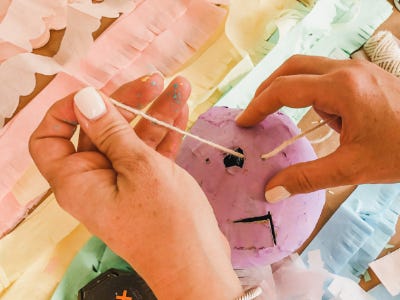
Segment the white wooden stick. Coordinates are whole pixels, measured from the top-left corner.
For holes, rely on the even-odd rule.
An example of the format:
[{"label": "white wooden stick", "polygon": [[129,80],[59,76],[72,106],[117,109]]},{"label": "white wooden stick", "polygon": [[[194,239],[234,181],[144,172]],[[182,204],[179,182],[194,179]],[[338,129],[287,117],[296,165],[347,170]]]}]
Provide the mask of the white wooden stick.
[{"label": "white wooden stick", "polygon": [[111,98],[108,99],[116,106],[133,113],[142,117],[145,119],[150,121],[156,124],[177,132],[185,136],[190,137],[210,146],[240,158],[244,158],[244,155],[240,153],[220,145],[213,142],[192,134],[189,132],[183,130],[165,122],[157,119],[148,115],[142,111],[131,107],[115,100]]},{"label": "white wooden stick", "polygon": [[292,144],[299,139],[314,131],[319,128],[337,119],[339,117],[334,117],[330,119],[328,119],[309,129],[296,136],[292,137],[292,138],[284,142],[277,147],[271,151],[265,154],[261,155],[261,159],[266,160],[274,156],[280,152],[284,149]]}]

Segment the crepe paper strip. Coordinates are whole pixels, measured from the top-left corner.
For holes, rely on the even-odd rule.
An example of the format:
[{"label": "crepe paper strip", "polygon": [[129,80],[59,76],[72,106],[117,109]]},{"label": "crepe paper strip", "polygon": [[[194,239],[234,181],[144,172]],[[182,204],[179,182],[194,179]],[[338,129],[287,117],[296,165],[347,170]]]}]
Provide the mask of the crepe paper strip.
[{"label": "crepe paper strip", "polygon": [[121,13],[129,13],[139,5],[143,0],[104,0],[100,2],[94,4],[92,0],[85,0],[81,1],[78,1],[70,4],[69,6],[81,12],[82,13],[99,19],[103,17],[113,18],[117,18]]},{"label": "crepe paper strip", "polygon": [[170,0],[161,2],[153,0],[149,0],[144,2],[130,14],[119,19],[117,24],[108,28],[104,34],[100,36],[85,58],[82,62],[82,70],[88,77],[87,81],[92,85],[96,87],[101,87],[116,74],[119,69],[126,67],[134,60],[141,55],[141,52],[147,48],[157,35],[168,29],[176,20],[180,16],[184,14],[187,8],[188,1],[176,1]]},{"label": "crepe paper strip", "polygon": [[391,244],[387,244],[384,248],[385,249],[391,249],[395,247],[395,246]]},{"label": "crepe paper strip", "polygon": [[353,275],[357,277],[361,276],[368,267],[369,263],[377,258],[391,238],[394,235],[396,226],[400,212],[400,202],[396,199],[400,193],[400,185],[388,185],[383,187],[379,190],[375,201],[364,202],[360,200],[371,196],[364,190],[358,191],[352,200],[343,205],[354,206],[355,197],[358,197],[356,213],[366,222],[374,228],[374,232],[368,240],[352,258],[342,272],[342,275],[350,277]]},{"label": "crepe paper strip", "polygon": [[297,254],[293,254],[270,266],[262,266],[241,270],[234,270],[238,276],[242,286],[261,286],[264,292],[260,299],[270,300],[291,299],[321,299],[324,292],[324,282],[330,279],[332,275],[325,270],[322,265],[319,251],[309,252],[309,267],[307,267]]},{"label": "crepe paper strip", "polygon": [[7,59],[18,54],[26,52],[26,50],[17,46],[14,45],[8,42],[1,42],[0,40],[0,63],[1,63]]},{"label": "crepe paper strip", "polygon": [[400,278],[399,274],[400,266],[400,249],[399,249],[377,260],[370,263],[369,265],[374,272],[376,274],[380,281],[389,292],[392,296],[396,296],[400,295]]},{"label": "crepe paper strip", "polygon": [[395,297],[391,296],[384,286],[381,284],[380,284],[368,291],[368,294],[372,296],[373,298],[377,300],[400,300],[400,295]]},{"label": "crepe paper strip", "polygon": [[[102,14],[111,17],[121,11],[127,11],[131,9],[132,3],[128,3],[127,0],[114,1],[112,6],[106,1],[96,5],[104,7],[92,16],[83,13],[75,8],[68,7],[67,21],[68,26],[61,44],[59,52],[55,55],[54,60],[48,57],[25,53],[11,58],[4,62],[0,66],[0,80],[5,83],[0,88],[0,93],[4,99],[0,105],[0,117],[11,117],[17,106],[21,95],[26,95],[31,93],[35,86],[35,73],[39,73],[47,75],[51,75],[61,71],[68,71],[73,74],[74,68],[79,62],[93,43],[92,33],[100,26],[100,18]],[[89,8],[93,5],[86,3],[84,7],[81,2],[79,8],[85,7]],[[108,13],[104,12],[105,8],[110,8]]]},{"label": "crepe paper strip", "polygon": [[355,282],[350,279],[343,277],[335,276],[334,280],[331,283],[328,288],[328,292],[334,297],[329,299],[342,300],[355,300],[353,299],[362,300],[375,300],[375,298],[370,295],[366,292]]},{"label": "crepe paper strip", "polygon": [[45,193],[45,190],[42,194],[36,197],[32,197],[29,202],[28,202],[23,205],[22,206],[19,202],[15,197],[11,191],[3,197],[0,201],[0,208],[1,206],[0,215],[0,238],[14,228],[24,219],[28,216],[29,211],[40,201],[42,197]]},{"label": "crepe paper strip", "polygon": [[[50,299],[55,289],[64,275],[66,269],[74,257],[80,249],[87,241],[91,236],[83,225],[78,225],[75,229],[62,240],[54,247],[49,247],[49,249],[41,253],[40,252],[34,262],[26,267],[21,275],[1,296],[1,300],[27,299],[44,300]],[[46,219],[47,216],[41,216],[40,219]]]},{"label": "crepe paper strip", "polygon": [[278,270],[274,271],[274,279],[277,287],[279,299],[321,299],[324,293],[323,284],[329,278],[329,274],[325,269],[311,268],[307,268],[297,254],[293,254],[290,258],[293,262],[287,262],[281,266]]},{"label": "crepe paper strip", "polygon": [[363,275],[363,278],[365,282],[367,282],[371,281],[371,277],[367,269]]},{"label": "crepe paper strip", "polygon": [[[217,90],[218,86],[223,80],[243,59],[239,52],[234,47],[225,34],[222,34],[215,43],[202,54],[196,61],[178,74],[187,78],[188,78],[192,86],[192,92],[188,103],[190,113],[189,117],[191,121],[198,119],[196,115],[194,119],[193,110],[204,102]],[[247,59],[244,73],[248,72],[252,67]],[[206,106],[210,107],[212,103]]]},{"label": "crepe paper strip", "polygon": [[53,194],[46,199],[44,203],[34,210],[32,214],[10,235],[3,237],[0,241],[0,294],[11,284],[23,274],[27,267],[32,265],[39,258],[41,254],[51,250],[73,230],[80,223],[59,207]]},{"label": "crepe paper strip", "polygon": [[[235,48],[225,33],[221,38],[211,46],[204,55],[204,57],[200,57],[195,63],[184,70],[179,74],[190,79],[192,86],[192,95],[188,102],[190,114],[189,117],[189,127],[193,124],[200,114],[204,112],[213,105],[226,93],[236,85],[254,66],[254,65],[248,54]],[[288,30],[298,22],[293,22],[284,18],[276,20],[270,20],[268,26],[274,27],[277,23],[280,31],[282,28],[281,36],[276,32],[272,35],[278,37],[274,40],[271,40],[272,36],[268,41],[271,50],[276,44],[280,38],[284,38]],[[227,33],[230,26],[228,22],[226,28]],[[234,17],[240,18],[240,13]],[[265,48],[263,55],[268,52]],[[228,19],[235,19],[229,15]],[[295,13],[294,9],[290,12]],[[252,3],[246,2],[252,6]],[[248,35],[253,35],[249,32]]]},{"label": "crepe paper strip", "polygon": [[[199,99],[192,97],[188,100],[190,114],[189,117],[188,127],[191,127],[200,115],[208,110],[212,106],[220,99],[222,95],[228,91],[244,77],[254,66],[249,56],[247,54],[242,60],[233,67],[219,84],[215,87],[207,91],[204,91],[204,94],[200,94]],[[201,90],[201,87],[197,86],[192,86],[192,89],[197,89]]]},{"label": "crepe paper strip", "polygon": [[[219,38],[204,54],[191,65],[179,74],[190,79],[192,86],[192,94],[188,103],[190,112],[189,121],[189,126],[196,120],[198,116],[218,101],[224,93],[228,91],[246,74],[254,67],[253,63],[247,53],[242,49],[237,49],[228,37],[231,32],[240,31],[236,35],[245,35],[253,39],[258,39],[257,30],[245,30],[239,26],[234,26],[241,23],[241,19],[251,8],[261,11],[265,1],[258,2],[232,1],[232,3],[226,24],[226,33]],[[266,19],[262,21],[265,22],[267,27],[275,27],[275,20]],[[235,5],[237,9],[240,3],[242,13],[236,13],[232,12],[232,6]],[[277,43],[269,43],[274,46]],[[251,45],[245,46],[250,49]]]},{"label": "crepe paper strip", "polygon": [[52,75],[60,71],[61,67],[50,58],[29,53],[23,53],[6,61],[0,65],[0,82],[2,82],[0,89],[0,93],[2,96],[2,100],[0,104],[0,118],[10,118],[17,107],[19,102],[19,95],[27,95],[31,93],[35,86],[36,82],[35,77],[35,73],[38,72],[45,75]]},{"label": "crepe paper strip", "polygon": [[[50,106],[59,99],[64,97],[80,89],[84,86],[81,82],[63,73],[59,73],[53,81],[40,93],[17,115],[3,128],[0,131],[0,167],[7,176],[1,176],[0,181],[0,220],[0,237],[20,222],[30,208],[38,199],[32,199],[33,203],[29,202],[30,205],[22,206],[12,193],[13,188],[26,171],[30,168],[33,163],[28,150],[28,143],[30,136],[39,123]],[[27,194],[32,188],[32,186],[25,186]],[[22,202],[26,203],[26,199]]]},{"label": "crepe paper strip", "polygon": [[[257,63],[268,53],[263,49],[265,44],[277,28],[276,20],[282,18],[282,14],[294,16],[296,20],[293,25],[302,19],[310,9],[305,9],[305,7],[296,0],[274,1],[263,0],[250,2],[245,0],[233,0],[231,2],[229,15],[226,24],[226,33],[228,37],[232,42],[236,48],[249,54],[252,59],[253,63]],[[299,14],[290,14],[289,11],[294,11]]]},{"label": "crepe paper strip", "polygon": [[[188,102],[190,114],[189,117],[189,125],[190,127],[200,114],[216,103],[220,97],[230,89],[246,74],[254,67],[253,63],[248,55],[243,51],[239,51],[228,38],[226,34],[221,34],[217,40],[213,44],[208,47],[206,51],[191,64],[178,74],[190,79],[192,90],[191,96]],[[242,7],[245,12],[247,5],[253,6],[252,2],[245,2]],[[235,16],[229,16],[230,19],[240,18],[239,14]],[[255,34],[247,31],[246,35],[254,36]],[[226,23],[226,31],[228,31],[230,25]],[[270,23],[274,23],[274,20],[269,20]],[[271,42],[270,44],[276,45]]]},{"label": "crepe paper strip", "polygon": [[219,5],[229,5],[231,2],[231,0],[207,0],[211,3]]},{"label": "crepe paper strip", "polygon": [[65,28],[67,16],[67,10],[69,6],[83,13],[83,18],[90,17],[94,17],[99,20],[103,17],[113,18],[118,17],[120,13],[127,13],[133,10],[140,1],[124,0],[106,0],[99,3],[94,3],[89,0],[74,1],[58,0],[38,0],[34,1],[14,0],[7,7],[7,3],[2,4],[0,15],[2,11],[5,14],[0,24],[0,48],[6,47],[7,51],[2,50],[0,54],[0,61],[4,60],[22,52],[30,52],[34,48],[38,48],[46,44],[49,39],[51,29],[59,30]]},{"label": "crepe paper strip", "polygon": [[[96,87],[102,87],[107,81],[107,85],[104,90],[110,93],[119,86],[142,75],[156,71],[168,76],[176,72],[212,35],[222,22],[226,14],[226,10],[211,4],[206,1],[183,1],[179,2],[171,0],[161,2],[154,0],[147,0],[128,16],[119,21],[108,33],[99,38],[82,63],[82,71],[91,77],[84,77],[90,84]],[[121,30],[122,26],[127,29]],[[112,49],[108,45],[113,45]],[[208,16],[205,20],[204,15]]]},{"label": "crepe paper strip", "polygon": [[[328,271],[338,275],[344,266],[366,241],[368,237],[372,234],[373,230],[370,226],[361,220],[351,211],[345,208],[344,209],[340,209],[334,214],[326,225],[322,228],[317,236],[305,250],[302,254],[302,256],[306,255],[308,251],[318,249],[320,249],[322,258]],[[325,241],[323,237],[328,238]],[[340,231],[340,235],[336,234]],[[335,239],[331,238],[335,235]]]},{"label": "crepe paper strip", "polygon": [[[316,299],[321,299],[350,300],[354,299],[367,300],[373,300],[374,298],[369,295],[355,282],[347,278],[339,276],[329,273],[327,276],[325,273],[324,292],[323,297],[315,298]],[[321,254],[319,249],[317,249],[312,251],[308,252],[308,264],[310,270],[325,270],[323,262],[321,258]],[[308,299],[314,299],[313,297]]]},{"label": "crepe paper strip", "polygon": [[13,187],[11,192],[20,205],[25,205],[29,203],[33,198],[41,197],[46,192],[47,192],[50,187],[47,181],[44,179],[35,165],[31,165]]},{"label": "crepe paper strip", "polygon": [[4,0],[0,2],[0,23],[6,14],[9,6],[12,1],[13,0]]},{"label": "crepe paper strip", "polygon": [[92,33],[97,30],[100,25],[100,21],[101,17],[115,18],[119,16],[120,13],[129,13],[139,5],[143,0],[130,1],[126,0],[106,0],[100,3],[93,3],[89,0],[82,1],[70,4],[67,8],[66,32],[61,42],[60,48],[54,58],[59,64],[63,66],[64,71],[68,72],[74,76],[80,78],[79,74],[75,71],[79,69],[80,60],[84,58],[90,48],[93,44],[93,40]]},{"label": "crepe paper strip", "polygon": [[[32,161],[27,170],[14,186],[11,191],[1,200],[0,204],[3,208],[0,212],[0,238],[5,234],[13,230],[21,221],[27,217],[32,208],[36,207],[39,202],[48,191],[50,187],[48,183],[40,173],[35,165]],[[77,130],[71,139],[72,143],[76,146],[78,142],[79,130]]]},{"label": "crepe paper strip", "polygon": [[[400,184],[390,184],[386,185],[360,185],[339,208],[324,226],[303,252],[301,257],[305,257],[309,251],[316,249],[320,249],[322,258],[328,271],[344,276],[348,277],[357,282],[359,281],[359,277],[367,270],[368,264],[376,258],[393,235],[400,211],[400,203],[396,200],[400,195]],[[331,238],[335,235],[335,239]]]},{"label": "crepe paper strip", "polygon": [[[245,108],[252,98],[257,88],[261,83],[267,77],[279,66],[287,59],[294,54],[304,54],[325,56],[333,58],[343,58],[359,48],[372,34],[375,29],[391,14],[392,6],[384,0],[373,1],[373,0],[359,1],[360,7],[358,13],[350,17],[345,13],[348,11],[354,13],[353,7],[354,1],[350,0],[341,1],[319,0],[309,14],[292,29],[284,39],[280,39],[276,47],[237,85],[223,97],[220,100],[217,105],[223,106]],[[284,108],[282,111],[289,115],[297,124],[309,109],[294,109]],[[340,26],[335,26],[335,24],[340,24]]]},{"label": "crepe paper strip", "polygon": [[87,53],[88,49],[93,45],[93,40],[92,33],[98,29],[100,25],[100,20],[95,17],[86,15],[80,11],[72,7],[68,7],[66,31],[61,42],[59,50],[53,59],[61,66],[63,66],[63,70],[73,74],[74,70],[79,64],[79,60],[83,58]]},{"label": "crepe paper strip", "polygon": [[7,14],[4,17],[0,25],[0,40],[9,42],[29,52],[32,50],[31,40],[37,38],[42,35],[46,28],[44,24],[44,19],[49,16],[56,15],[60,12],[57,8],[65,5],[65,1],[61,0],[39,0],[35,1],[13,0],[8,8]]}]

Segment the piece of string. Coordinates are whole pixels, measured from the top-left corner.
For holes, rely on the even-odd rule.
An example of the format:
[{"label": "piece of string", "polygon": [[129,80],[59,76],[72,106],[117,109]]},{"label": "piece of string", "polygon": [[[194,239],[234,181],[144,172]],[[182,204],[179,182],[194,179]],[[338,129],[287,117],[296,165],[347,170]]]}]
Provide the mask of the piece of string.
[{"label": "piece of string", "polygon": [[156,124],[164,127],[179,133],[183,135],[183,136],[187,136],[208,145],[222,151],[240,158],[244,158],[243,154],[235,151],[213,142],[192,134],[192,133],[183,130],[165,122],[148,115],[144,112],[140,110],[136,109],[124,104],[117,101],[115,99],[109,98],[110,101],[116,106],[135,114],[140,116],[147,120],[148,120]]},{"label": "piece of string", "polygon": [[261,155],[261,159],[265,160],[270,158],[274,156],[292,144],[299,139],[314,131],[323,126],[333,121],[338,119],[338,117],[337,116],[326,120],[311,128],[303,132],[298,135],[293,137],[288,140],[285,141],[277,147],[271,151],[265,154]]},{"label": "piece of string", "polygon": [[318,144],[323,142],[330,138],[334,132],[335,131],[331,128],[330,127],[328,133],[327,133],[322,137],[317,139],[309,140],[311,144]]},{"label": "piece of string", "polygon": [[398,77],[400,77],[400,48],[397,42],[395,37],[390,32],[386,31],[380,31],[372,36],[365,44],[363,48],[366,53],[372,62],[376,64],[385,70]]}]

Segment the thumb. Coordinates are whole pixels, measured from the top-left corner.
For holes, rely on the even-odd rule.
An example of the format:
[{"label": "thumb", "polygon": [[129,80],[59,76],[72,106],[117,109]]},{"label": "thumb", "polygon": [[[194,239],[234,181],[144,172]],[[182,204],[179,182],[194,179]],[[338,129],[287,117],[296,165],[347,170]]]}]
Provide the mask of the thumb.
[{"label": "thumb", "polygon": [[75,111],[76,116],[81,128],[86,134],[99,151],[103,153],[112,162],[114,167],[116,161],[127,156],[131,156],[138,152],[143,146],[138,138],[129,124],[114,106],[107,100],[93,87],[86,87],[78,92],[74,97]]},{"label": "thumb", "polygon": [[268,202],[273,203],[278,202],[295,194],[308,193],[325,188],[356,183],[356,176],[361,173],[357,170],[360,165],[357,161],[358,160],[353,151],[348,151],[347,149],[339,147],[335,152],[325,157],[313,161],[296,164],[282,170],[273,177],[267,184],[265,190],[265,197]]}]

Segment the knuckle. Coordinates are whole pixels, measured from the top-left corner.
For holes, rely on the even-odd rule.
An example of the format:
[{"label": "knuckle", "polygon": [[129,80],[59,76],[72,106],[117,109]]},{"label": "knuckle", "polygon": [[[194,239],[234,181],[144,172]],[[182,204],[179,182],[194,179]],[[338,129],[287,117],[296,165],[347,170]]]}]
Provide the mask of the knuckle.
[{"label": "knuckle", "polygon": [[298,54],[294,54],[296,55],[293,55],[286,60],[285,64],[287,64],[293,67],[295,67],[302,63],[302,61],[304,57],[305,56]]},{"label": "knuckle", "polygon": [[97,143],[99,148],[102,149],[107,152],[111,149],[112,146],[116,146],[120,147],[123,145],[113,145],[118,137],[124,136],[129,133],[128,132],[127,127],[123,122],[117,121],[108,124],[102,128],[98,135],[98,139]]},{"label": "knuckle", "polygon": [[122,155],[117,158],[114,162],[118,166],[118,170],[121,174],[125,174],[127,177],[131,177],[133,173],[134,174],[142,174],[146,176],[151,175],[152,165],[151,160],[147,154],[143,152],[139,152],[134,154],[131,152],[127,152],[127,155]]},{"label": "knuckle", "polygon": [[349,165],[345,165],[347,166],[341,166],[336,169],[334,178],[335,182],[346,184],[351,184],[353,181],[354,176],[357,174],[356,170],[352,167]]},{"label": "knuckle", "polygon": [[301,169],[297,171],[295,182],[297,186],[298,191],[293,191],[296,193],[304,193],[313,191],[317,189],[317,188],[313,183],[306,171]]},{"label": "knuckle", "polygon": [[271,85],[276,86],[280,86],[285,83],[286,79],[287,79],[286,76],[277,76],[279,77],[275,78]]},{"label": "knuckle", "polygon": [[348,69],[343,69],[338,71],[335,75],[336,75],[336,80],[341,83],[342,88],[346,89],[347,93],[355,94],[359,93],[362,89],[361,88],[363,84],[363,77],[358,70],[358,68],[346,68]]}]

